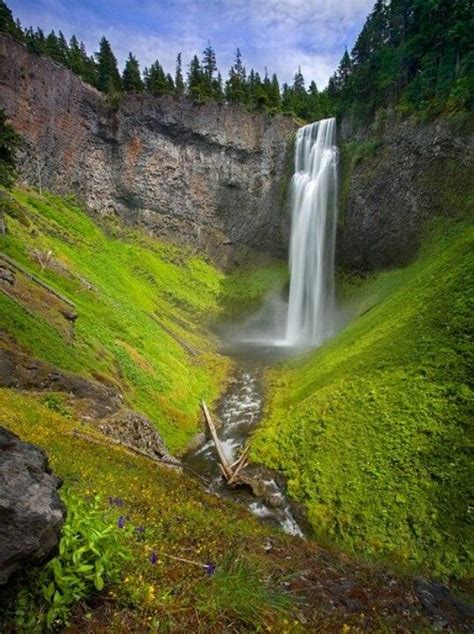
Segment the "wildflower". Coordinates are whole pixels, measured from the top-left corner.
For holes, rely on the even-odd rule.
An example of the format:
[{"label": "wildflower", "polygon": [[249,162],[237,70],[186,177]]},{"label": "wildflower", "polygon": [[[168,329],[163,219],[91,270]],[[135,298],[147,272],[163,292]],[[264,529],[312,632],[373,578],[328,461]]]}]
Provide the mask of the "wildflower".
[{"label": "wildflower", "polygon": [[118,519],[117,524],[118,528],[123,529],[125,525],[125,517],[121,515]]},{"label": "wildflower", "polygon": [[216,570],[216,566],[214,563],[210,562],[206,564],[206,573],[208,576],[212,576],[215,572]]},{"label": "wildflower", "polygon": [[109,497],[109,504],[112,506],[123,507],[124,505],[124,500],[118,497]]},{"label": "wildflower", "polygon": [[145,530],[143,526],[137,526],[135,529],[135,530],[137,534],[138,538],[144,539],[144,534]]},{"label": "wildflower", "polygon": [[150,562],[153,566],[154,565],[157,563],[158,559],[156,552],[153,551],[150,556]]}]

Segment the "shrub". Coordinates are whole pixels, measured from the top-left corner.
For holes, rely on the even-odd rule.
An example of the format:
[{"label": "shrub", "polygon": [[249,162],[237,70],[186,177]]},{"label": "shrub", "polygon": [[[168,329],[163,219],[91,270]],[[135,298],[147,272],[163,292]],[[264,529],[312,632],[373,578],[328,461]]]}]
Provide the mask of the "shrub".
[{"label": "shrub", "polygon": [[42,568],[31,571],[28,576],[27,582],[21,590],[17,598],[15,610],[15,624],[20,631],[33,631],[50,630],[58,626],[68,624],[72,608],[75,603],[104,588],[106,583],[118,581],[123,563],[129,558],[128,550],[122,545],[119,535],[119,530],[110,513],[106,514],[101,510],[99,497],[95,497],[92,501],[85,501],[69,492],[63,496],[68,512],[59,546],[59,554]]}]

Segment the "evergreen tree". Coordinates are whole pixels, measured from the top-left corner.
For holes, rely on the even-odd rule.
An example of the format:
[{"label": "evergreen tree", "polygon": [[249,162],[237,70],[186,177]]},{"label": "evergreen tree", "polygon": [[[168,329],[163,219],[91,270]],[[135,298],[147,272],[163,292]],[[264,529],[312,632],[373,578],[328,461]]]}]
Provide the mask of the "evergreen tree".
[{"label": "evergreen tree", "polygon": [[247,102],[246,77],[246,73],[245,68],[242,63],[242,58],[240,49],[237,49],[236,54],[235,61],[229,72],[229,78],[226,83],[225,95],[227,100],[232,102],[243,103]]},{"label": "evergreen tree", "polygon": [[142,79],[138,62],[134,55],[130,52],[126,62],[122,78],[122,85],[124,90],[130,92],[142,92],[144,89],[144,84]]},{"label": "evergreen tree", "polygon": [[36,54],[40,54],[45,52],[45,39],[43,31],[38,27],[35,32],[31,26],[24,32],[24,38],[27,46],[27,50],[32,53]]},{"label": "evergreen tree", "polygon": [[274,110],[279,111],[281,107],[281,98],[279,82],[276,74],[272,74],[271,89],[269,93],[269,108]]},{"label": "evergreen tree", "polygon": [[145,86],[147,91],[155,95],[159,95],[171,93],[174,89],[170,87],[169,78],[165,73],[163,68],[157,59],[149,69],[145,69]]},{"label": "evergreen tree", "polygon": [[209,41],[207,46],[203,53],[203,58],[201,68],[203,73],[207,78],[210,85],[212,82],[213,77],[214,79],[214,74],[217,70],[216,56],[213,48]]},{"label": "evergreen tree", "polygon": [[171,74],[169,73],[167,74],[166,75],[166,90],[167,94],[173,94],[175,91],[175,87],[173,79]]},{"label": "evergreen tree", "polygon": [[21,27],[14,21],[13,16],[11,11],[4,1],[0,0],[0,31],[7,33],[14,37],[16,39],[23,40],[23,33]]},{"label": "evergreen tree", "polygon": [[77,75],[81,76],[83,71],[83,61],[80,46],[76,36],[72,34],[69,44],[68,65],[71,70]]},{"label": "evergreen tree", "polygon": [[220,103],[224,101],[224,93],[223,86],[222,77],[219,71],[216,79],[213,79],[212,88],[212,96],[214,100]]},{"label": "evergreen tree", "polygon": [[121,81],[116,58],[108,41],[105,37],[102,37],[99,46],[99,51],[96,55],[97,61],[97,86],[101,91],[109,93],[120,91],[121,87]]},{"label": "evergreen tree", "polygon": [[198,57],[195,55],[192,60],[189,67],[187,87],[187,93],[189,97],[198,102],[202,101],[205,95],[204,85],[208,79],[204,78]]},{"label": "evergreen tree", "polygon": [[176,64],[175,83],[174,81],[175,87],[175,91],[176,95],[180,96],[184,94],[185,90],[185,86],[183,78],[182,69],[181,52],[177,56]]}]

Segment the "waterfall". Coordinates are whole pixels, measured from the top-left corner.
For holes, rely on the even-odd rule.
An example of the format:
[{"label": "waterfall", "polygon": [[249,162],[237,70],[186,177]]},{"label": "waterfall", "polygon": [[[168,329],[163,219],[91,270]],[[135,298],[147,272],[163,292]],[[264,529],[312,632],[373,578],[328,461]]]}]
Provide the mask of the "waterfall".
[{"label": "waterfall", "polygon": [[292,346],[318,345],[331,334],[334,315],[334,266],[335,234],[337,215],[337,171],[336,122],[333,117],[302,127],[297,133],[295,151],[295,169],[291,184],[291,203],[292,207],[290,253],[289,259],[290,273],[290,286],[285,343]]}]

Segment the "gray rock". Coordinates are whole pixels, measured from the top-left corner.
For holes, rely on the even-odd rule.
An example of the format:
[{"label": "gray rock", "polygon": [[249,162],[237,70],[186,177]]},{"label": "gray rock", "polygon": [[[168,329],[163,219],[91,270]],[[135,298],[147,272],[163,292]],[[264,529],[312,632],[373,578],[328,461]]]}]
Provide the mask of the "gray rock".
[{"label": "gray rock", "polygon": [[64,371],[42,360],[33,358],[10,344],[9,348],[0,346],[0,386],[18,389],[31,390],[58,391],[64,392],[78,399],[83,399],[88,405],[83,414],[83,418],[94,419],[99,419],[112,414],[122,406],[122,396],[113,388],[85,378],[77,374]]},{"label": "gray rock", "polygon": [[21,441],[16,435],[5,429],[0,427],[0,586],[6,584],[10,576],[20,569],[45,562],[54,555],[59,541],[60,532],[66,515],[65,508],[58,495],[57,491],[61,482],[50,472],[46,455],[39,447]]},{"label": "gray rock", "polygon": [[128,410],[122,410],[111,416],[106,418],[101,421],[98,426],[101,431],[106,435],[156,456],[161,458],[170,456],[164,443],[160,435],[152,423],[144,415]]},{"label": "gray rock", "polygon": [[237,104],[195,104],[190,99],[170,96],[124,95],[117,109],[110,108],[105,96],[50,59],[28,53],[25,46],[0,33],[0,106],[4,108],[23,141],[18,156],[19,174],[29,184],[68,194],[75,192],[92,213],[99,217],[116,214],[128,224],[143,227],[154,236],[192,245],[225,265],[248,249],[258,249],[273,256],[283,256],[286,251],[286,215],[281,202],[280,181],[285,169],[285,158],[288,140],[297,126],[291,117],[251,114]]},{"label": "gray rock", "polygon": [[[377,131],[361,133],[356,141],[366,146],[366,152],[355,164],[348,160],[343,162],[343,181],[347,184],[341,212],[336,250],[338,265],[362,270],[371,270],[403,265],[416,258],[424,232],[432,219],[438,216],[449,217],[467,215],[468,196],[474,191],[474,140],[472,120],[461,128],[446,118],[424,124],[411,120],[401,121],[395,118],[386,121]],[[341,123],[340,130],[340,144],[355,140],[346,121]]]}]

